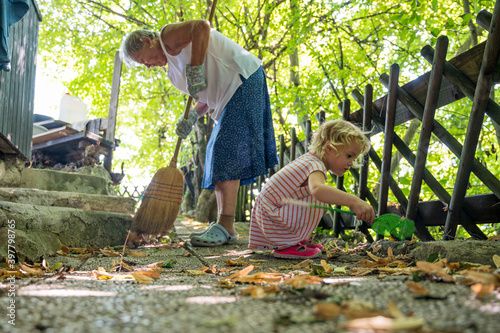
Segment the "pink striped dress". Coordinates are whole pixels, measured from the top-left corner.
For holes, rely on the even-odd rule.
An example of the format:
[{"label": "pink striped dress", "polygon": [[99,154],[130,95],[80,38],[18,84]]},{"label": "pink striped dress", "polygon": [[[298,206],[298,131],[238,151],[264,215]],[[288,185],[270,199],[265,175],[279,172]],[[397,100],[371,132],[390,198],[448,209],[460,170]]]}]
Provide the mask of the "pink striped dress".
[{"label": "pink striped dress", "polygon": [[295,245],[304,240],[314,231],[325,211],[324,209],[307,207],[290,204],[283,205],[282,200],[288,198],[316,204],[323,204],[311,195],[308,185],[302,186],[307,180],[310,174],[317,171],[323,172],[326,180],[326,168],[323,162],[315,155],[309,152],[288,164],[271,178],[262,189],[255,202],[251,216],[249,239],[249,247],[260,249],[281,249]]}]

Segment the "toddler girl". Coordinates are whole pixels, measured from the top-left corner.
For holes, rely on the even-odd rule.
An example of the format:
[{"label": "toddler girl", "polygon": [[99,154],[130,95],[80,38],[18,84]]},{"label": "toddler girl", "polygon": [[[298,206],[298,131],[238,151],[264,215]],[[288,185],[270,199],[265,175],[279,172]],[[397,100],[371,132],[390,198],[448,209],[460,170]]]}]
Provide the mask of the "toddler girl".
[{"label": "toddler girl", "polygon": [[297,259],[318,257],[321,253],[322,245],[306,243],[307,239],[316,228],[325,210],[320,208],[315,208],[283,203],[284,199],[292,199],[312,204],[332,204],[350,207],[358,219],[373,222],[375,215],[371,205],[353,195],[326,184],[327,175],[326,171],[330,171],[337,176],[343,176],[345,172],[357,162],[357,158],[368,151],[370,147],[369,141],[360,128],[347,121],[339,119],[323,123],[315,133],[308,152],[291,162],[270,178],[261,191],[252,210],[249,239],[249,248],[274,250],[274,257]]}]

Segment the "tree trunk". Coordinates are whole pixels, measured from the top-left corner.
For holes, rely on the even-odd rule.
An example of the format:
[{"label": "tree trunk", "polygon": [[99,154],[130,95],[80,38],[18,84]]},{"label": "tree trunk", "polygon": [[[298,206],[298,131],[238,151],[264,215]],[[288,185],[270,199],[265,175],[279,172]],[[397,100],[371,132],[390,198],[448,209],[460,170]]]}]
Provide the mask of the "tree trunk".
[{"label": "tree trunk", "polygon": [[217,206],[215,192],[211,190],[203,189],[202,188],[200,196],[199,195],[198,199],[196,211],[196,221],[202,222],[206,222],[213,221],[217,219]]},{"label": "tree trunk", "polygon": [[209,139],[213,128],[214,123],[211,117],[207,114],[206,116],[199,119],[194,128],[194,139],[191,143],[193,152],[193,158],[192,162],[193,175],[191,179],[194,190],[194,205],[192,209],[196,211],[196,220],[202,222],[207,222],[217,218],[217,205],[214,191],[210,190],[201,189],[207,145]]}]

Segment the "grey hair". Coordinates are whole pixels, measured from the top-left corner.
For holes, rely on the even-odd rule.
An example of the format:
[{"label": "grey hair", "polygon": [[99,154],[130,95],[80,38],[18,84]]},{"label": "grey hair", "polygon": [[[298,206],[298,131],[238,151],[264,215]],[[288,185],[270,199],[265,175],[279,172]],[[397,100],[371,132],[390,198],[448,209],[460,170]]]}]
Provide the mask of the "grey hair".
[{"label": "grey hair", "polygon": [[133,58],[143,47],[145,43],[141,38],[146,37],[152,40],[161,36],[158,32],[143,29],[139,29],[126,34],[121,44],[120,49],[120,58],[127,66],[132,68],[137,66],[137,62]]}]

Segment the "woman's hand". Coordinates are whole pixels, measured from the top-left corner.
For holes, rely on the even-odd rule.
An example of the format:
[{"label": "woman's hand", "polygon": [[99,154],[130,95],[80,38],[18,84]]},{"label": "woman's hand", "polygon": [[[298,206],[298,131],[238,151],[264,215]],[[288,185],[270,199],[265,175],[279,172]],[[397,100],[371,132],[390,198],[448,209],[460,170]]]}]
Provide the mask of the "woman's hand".
[{"label": "woman's hand", "polygon": [[194,109],[190,109],[188,116],[186,119],[182,116],[178,119],[175,130],[176,134],[183,139],[186,139],[192,130],[193,127],[195,123],[198,119],[199,118],[198,114]]}]

